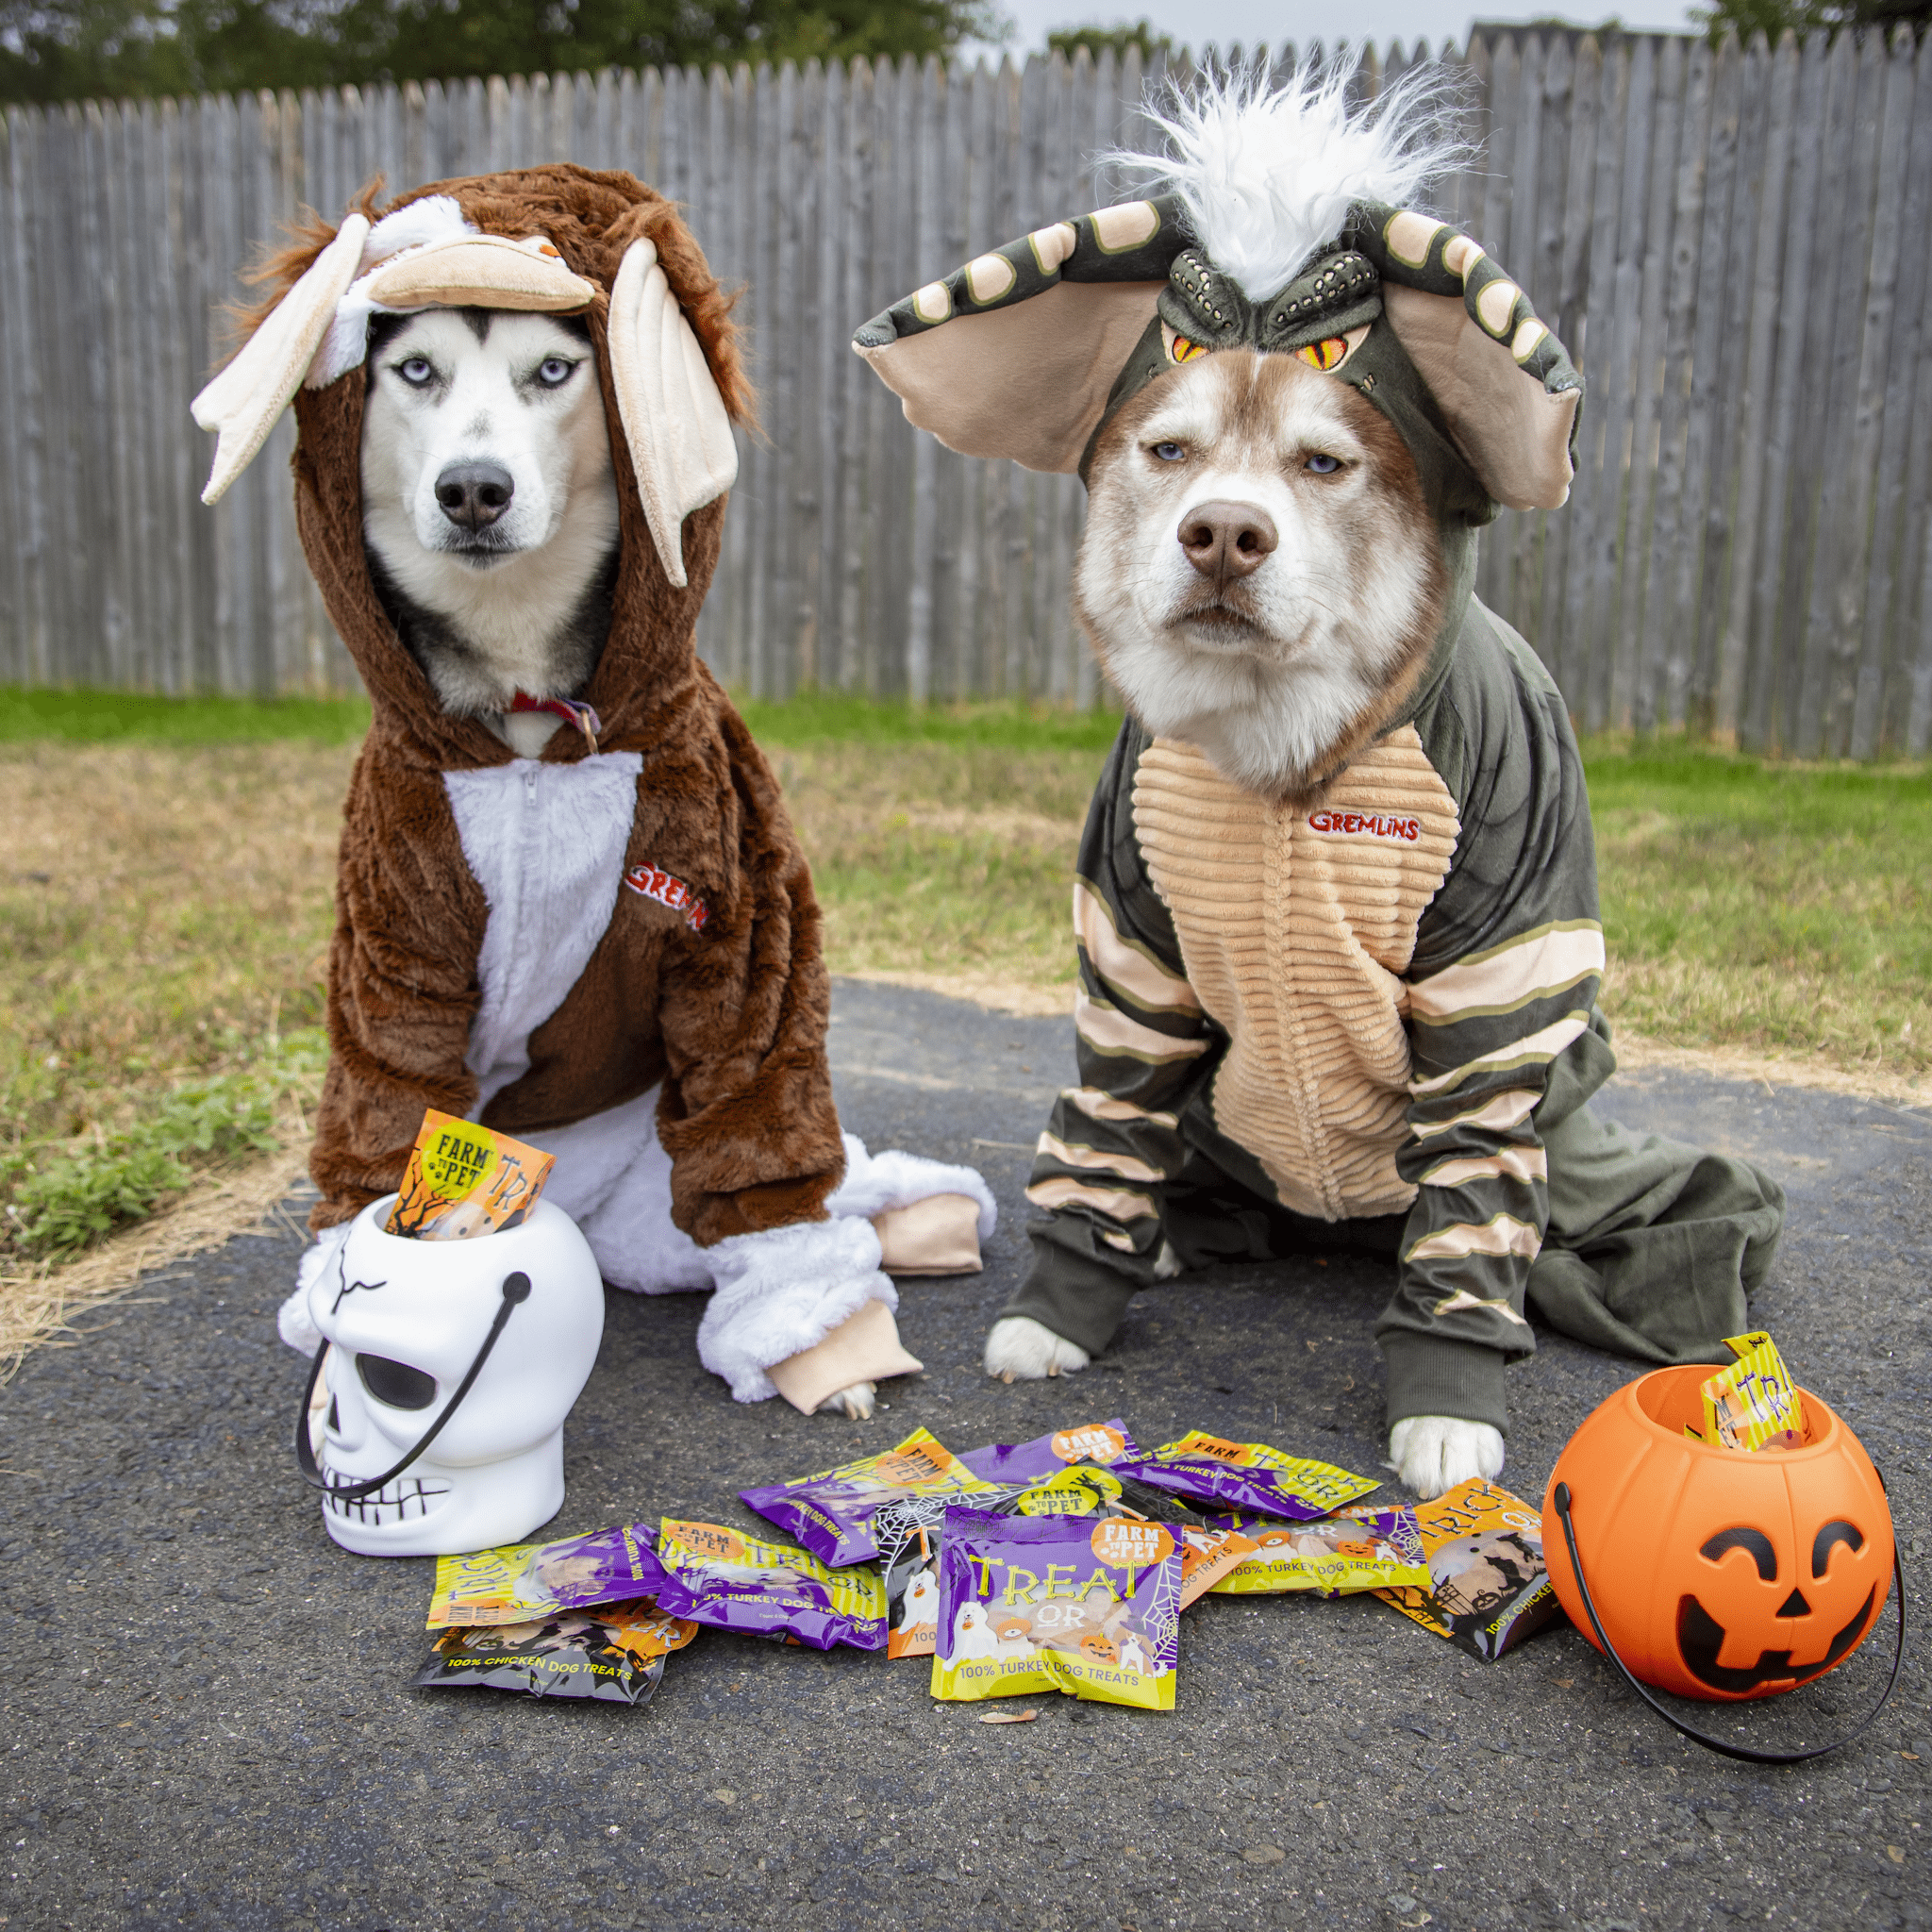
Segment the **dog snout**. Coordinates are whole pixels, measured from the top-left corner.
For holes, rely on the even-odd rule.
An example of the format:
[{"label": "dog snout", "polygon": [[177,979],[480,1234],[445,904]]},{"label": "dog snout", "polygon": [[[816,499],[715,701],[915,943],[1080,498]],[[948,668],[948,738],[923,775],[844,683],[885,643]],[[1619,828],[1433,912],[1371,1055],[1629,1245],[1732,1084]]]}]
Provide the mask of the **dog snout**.
[{"label": "dog snout", "polygon": [[1177,539],[1194,571],[1220,585],[1252,574],[1277,546],[1280,539],[1274,523],[1264,509],[1251,503],[1215,500],[1191,508],[1179,524]]},{"label": "dog snout", "polygon": [[510,473],[498,463],[468,462],[449,465],[440,474],[435,486],[435,496],[445,516],[459,528],[475,533],[495,523],[508,508],[514,493],[514,480]]}]

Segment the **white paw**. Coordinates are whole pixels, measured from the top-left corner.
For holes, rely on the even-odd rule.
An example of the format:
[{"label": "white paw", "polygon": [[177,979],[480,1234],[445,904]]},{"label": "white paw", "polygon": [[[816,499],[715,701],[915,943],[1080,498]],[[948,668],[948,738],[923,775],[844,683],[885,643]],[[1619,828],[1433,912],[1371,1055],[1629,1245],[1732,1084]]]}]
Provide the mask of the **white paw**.
[{"label": "white paw", "polygon": [[311,1359],[323,1340],[310,1316],[307,1286],[298,1288],[287,1297],[277,1311],[277,1328],[280,1339],[289,1346]]},{"label": "white paw", "polygon": [[832,1393],[819,1404],[817,1413],[843,1416],[853,1421],[868,1421],[874,1416],[876,1400],[876,1385],[870,1381],[861,1381]]},{"label": "white paw", "polygon": [[1500,1474],[1505,1465],[1505,1439],[1492,1425],[1454,1418],[1418,1415],[1393,1424],[1390,1437],[1390,1462],[1402,1481],[1426,1501],[1473,1477],[1491,1479]]},{"label": "white paw", "polygon": [[1033,1380],[1077,1373],[1089,1367],[1091,1358],[1085,1351],[1030,1318],[1018,1315],[998,1320],[988,1336],[984,1357],[985,1372],[1009,1384],[1017,1379]]}]

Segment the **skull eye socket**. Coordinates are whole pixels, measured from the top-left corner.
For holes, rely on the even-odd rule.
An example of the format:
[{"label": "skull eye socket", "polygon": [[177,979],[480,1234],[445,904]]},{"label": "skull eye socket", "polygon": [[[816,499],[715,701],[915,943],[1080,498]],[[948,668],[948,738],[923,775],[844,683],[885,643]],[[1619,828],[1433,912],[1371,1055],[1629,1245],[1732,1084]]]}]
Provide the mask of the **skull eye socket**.
[{"label": "skull eye socket", "polygon": [[409,1411],[428,1407],[437,1397],[436,1378],[418,1369],[390,1358],[360,1353],[356,1358],[358,1374],[372,1397],[386,1406]]}]

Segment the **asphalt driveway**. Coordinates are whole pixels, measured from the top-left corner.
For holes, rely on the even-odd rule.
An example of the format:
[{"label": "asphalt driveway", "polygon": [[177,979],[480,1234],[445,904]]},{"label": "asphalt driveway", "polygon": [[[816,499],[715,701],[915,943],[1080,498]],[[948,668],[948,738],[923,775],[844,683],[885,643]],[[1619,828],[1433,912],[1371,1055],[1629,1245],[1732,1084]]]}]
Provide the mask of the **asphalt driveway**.
[{"label": "asphalt driveway", "polygon": [[[156,1276],[0,1390],[0,1927],[341,1928],[1010,1927],[1441,1926],[1911,1925],[1932,1924],[1932,1721],[1919,1656],[1866,1740],[1812,1767],[1761,1771],[1703,1754],[1654,1724],[1565,1627],[1485,1668],[1372,1600],[1208,1599],[1183,1619],[1178,1708],[1169,1717],[1047,1698],[1036,1724],[982,1727],[980,1707],[933,1705],[923,1662],[797,1651],[710,1631],[671,1660],[656,1702],[641,1709],[415,1690],[431,1564],[348,1557],[328,1541],[286,1447],[304,1367],[273,1332],[298,1243],[292,1223]],[[552,1535],[666,1512],[740,1522],[739,1487],[805,1473],[925,1425],[958,1449],[1121,1413],[1144,1442],[1196,1426],[1379,1470],[1381,1379],[1369,1327],[1388,1290],[1385,1268],[1341,1257],[1185,1277],[1140,1299],[1116,1348],[1077,1381],[1002,1388],[978,1372],[978,1341],[1023,1265],[1026,1151],[1073,1060],[1067,1022],[1009,1020],[924,993],[841,983],[832,1046],[845,1124],[869,1141],[979,1165],[1006,1216],[980,1278],[906,1286],[901,1327],[929,1374],[887,1387],[891,1407],[864,1427],[732,1402],[695,1359],[698,1299],[611,1296],[602,1359],[567,1432],[569,1495]],[[1932,1118],[1836,1096],[1656,1070],[1617,1079],[1605,1105],[1624,1120],[1752,1155],[1786,1182],[1792,1215],[1774,1277],[1755,1308],[1798,1374],[1854,1424],[1889,1477],[1919,1628],[1932,1483]],[[1548,1335],[1513,1378],[1507,1484],[1534,1500],[1570,1430],[1637,1368]],[[1877,1639],[1824,1683],[1731,1720],[1753,1738],[1812,1740],[1853,1720],[1882,1680],[1890,1613]]]}]

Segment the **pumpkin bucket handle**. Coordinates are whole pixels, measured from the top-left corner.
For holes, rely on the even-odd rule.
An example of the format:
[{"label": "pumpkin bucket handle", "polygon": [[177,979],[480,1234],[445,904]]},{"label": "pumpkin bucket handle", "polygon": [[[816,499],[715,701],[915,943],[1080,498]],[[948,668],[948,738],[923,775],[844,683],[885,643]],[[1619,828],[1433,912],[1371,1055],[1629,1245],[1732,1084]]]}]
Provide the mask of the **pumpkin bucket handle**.
[{"label": "pumpkin bucket handle", "polygon": [[1844,1736],[1817,1747],[1791,1752],[1772,1752],[1728,1742],[1694,1728],[1667,1709],[1633,1674],[1613,1646],[1597,1613],[1584,1574],[1572,1518],[1572,1495],[1567,1482],[1558,1482],[1551,1498],[1560,1522],[1572,1567],[1582,1600],[1599,1643],[1634,1691],[1672,1728],[1702,1746],[1731,1758],[1755,1763],[1775,1765],[1794,1764],[1822,1757],[1857,1740],[1871,1727],[1888,1702],[1895,1684],[1903,1657],[1906,1612],[1902,1574],[1895,1542],[1891,1581],[1898,1600],[1898,1618],[1893,1659],[1888,1680],[1875,1705],[1859,1724]]}]

